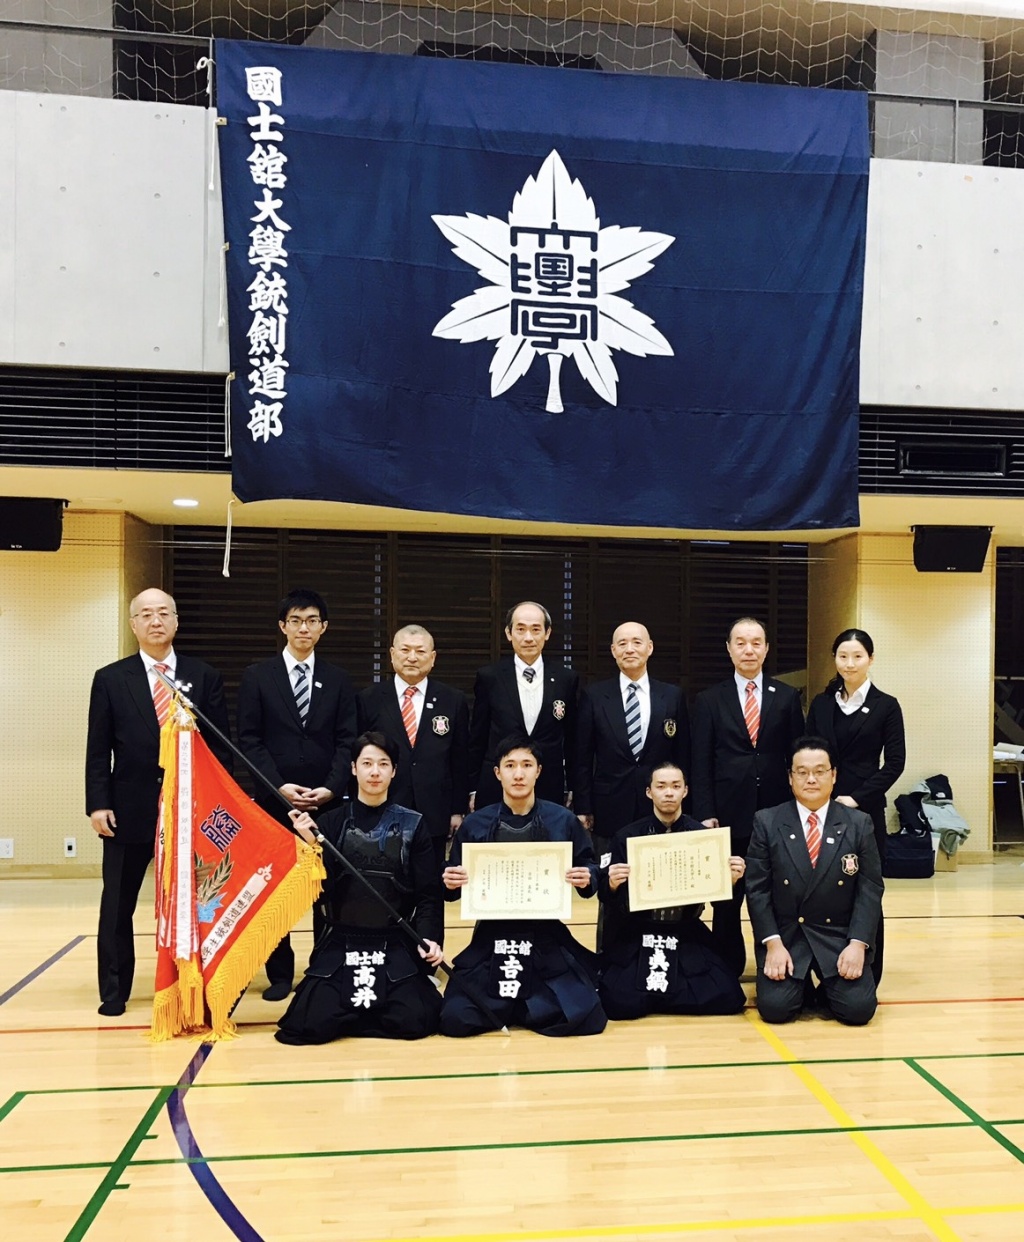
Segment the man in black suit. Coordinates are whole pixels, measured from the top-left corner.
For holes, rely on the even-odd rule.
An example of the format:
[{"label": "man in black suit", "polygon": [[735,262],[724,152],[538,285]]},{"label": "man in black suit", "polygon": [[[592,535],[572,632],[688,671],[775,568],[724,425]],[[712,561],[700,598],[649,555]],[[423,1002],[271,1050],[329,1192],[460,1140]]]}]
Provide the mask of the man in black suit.
[{"label": "man in black suit", "polygon": [[[298,588],[284,598],[278,608],[278,625],[287,642],[281,654],[245,669],[239,689],[237,714],[239,743],[244,753],[296,809],[314,814],[344,792],[351,775],[351,747],[356,735],[355,695],[347,672],[315,656],[315,647],[329,626],[327,604],[317,592]],[[294,955],[288,935],[272,951],[265,965],[270,986],[262,993],[265,1000],[283,1000],[291,990],[294,972]],[[290,822],[283,806],[263,788],[257,785],[256,801],[284,824]],[[322,927],[319,903],[314,909],[314,938]]]},{"label": "man in black suit", "polygon": [[494,772],[497,765],[496,744],[511,734],[526,734],[542,754],[542,766],[536,789],[538,798],[566,806],[575,762],[578,688],[578,674],[564,667],[545,663],[542,652],[551,634],[551,617],[542,605],[525,600],[508,611],[504,633],[512,646],[514,657],[480,669],[476,677],[469,747],[471,781],[475,780],[475,795],[472,805],[476,810],[501,801],[501,789]]},{"label": "man in black suit", "polygon": [[[140,652],[99,669],[94,676],[90,700],[86,752],[86,812],[102,842],[102,886],[97,944],[100,1015],[123,1015],[132,989],[135,966],[133,917],[143,879],[154,850],[162,772],[159,765],[159,730],[170,708],[171,696],[155,671],[188,687],[188,697],[226,735],[230,732],[222,678],[212,667],[194,658],[176,653],[173,645],[178,623],[175,600],[163,591],[152,587],[138,594],[129,604],[130,624]],[[230,771],[231,754],[215,735],[205,738],[218,759]]]},{"label": "man in black suit", "polygon": [[[808,736],[794,742],[789,778],[795,799],[756,814],[747,860],[746,887],[758,966],[756,994],[759,1013],[767,1023],[793,1020],[807,1001],[824,1001],[823,1009],[845,1024],[864,1025],[876,1010],[876,988],[870,964],[883,890],[881,866],[870,816],[830,800],[837,773],[826,740]],[[812,971],[821,980],[818,991],[812,988]]]},{"label": "man in black suit", "polygon": [[647,789],[652,768],[666,761],[688,772],[690,761],[690,727],[685,698],[679,687],[651,679],[646,668],[655,647],[645,626],[636,622],[626,622],[613,631],[611,653],[619,669],[619,677],[589,686],[581,695],[578,734],[579,762],[574,794],[574,807],[585,827],[593,829],[595,850],[599,856],[619,829],[648,815],[650,806]]},{"label": "man in black suit", "polygon": [[[790,797],[786,771],[791,744],[803,733],[804,721],[799,692],[783,683],[764,676],[763,665],[769,649],[765,626],[755,618],[741,617],[731,626],[726,647],[734,668],[734,676],[698,694],[693,717],[691,777],[692,816],[731,828],[731,854],[746,855],[756,811],[777,805]],[[745,880],[736,884],[732,901],[714,903],[712,930],[717,953],[741,975],[747,962],[741,922]]]},{"label": "man in black suit", "polygon": [[468,807],[469,783],[468,743],[469,716],[467,699],[462,692],[430,677],[437,656],[432,635],[420,625],[405,625],[395,633],[390,653],[395,676],[361,690],[357,699],[358,727],[360,734],[377,730],[392,740],[398,748],[398,760],[389,795],[395,803],[421,813],[435,851],[438,877],[444,868],[447,839],[457,830]]}]

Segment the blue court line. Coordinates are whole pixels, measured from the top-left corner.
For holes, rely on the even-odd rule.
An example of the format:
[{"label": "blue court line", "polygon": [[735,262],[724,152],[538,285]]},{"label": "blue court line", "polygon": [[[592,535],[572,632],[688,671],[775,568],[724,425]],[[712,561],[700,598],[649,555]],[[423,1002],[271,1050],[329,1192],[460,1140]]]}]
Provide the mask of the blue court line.
[{"label": "blue court line", "polygon": [[4,1004],[22,990],[79,944],[87,938],[81,935],[75,938],[6,991],[0,994],[0,1005]]},{"label": "blue court line", "polygon": [[189,1170],[205,1197],[239,1242],[264,1242],[264,1240],[246,1219],[224,1189],[207,1163],[200,1149],[185,1112],[184,1097],[213,1049],[213,1044],[202,1044],[167,1099],[167,1113],[176,1142]]}]

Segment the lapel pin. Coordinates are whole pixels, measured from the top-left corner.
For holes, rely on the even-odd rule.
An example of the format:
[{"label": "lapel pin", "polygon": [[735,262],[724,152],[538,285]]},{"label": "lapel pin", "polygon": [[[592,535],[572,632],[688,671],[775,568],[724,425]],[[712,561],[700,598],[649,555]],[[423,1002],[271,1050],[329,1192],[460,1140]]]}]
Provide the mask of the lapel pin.
[{"label": "lapel pin", "polygon": [[314,683],[314,687],[319,689],[322,688],[322,683],[315,681]]},{"label": "lapel pin", "polygon": [[434,705],[433,701],[429,701],[431,702],[427,702],[425,706],[429,709],[433,709]]},{"label": "lapel pin", "polygon": [[862,715],[863,714],[868,714],[870,710],[867,706],[861,708]]},{"label": "lapel pin", "polygon": [[830,845],[835,843],[835,841],[833,837],[826,837],[826,843]]},{"label": "lapel pin", "polygon": [[772,685],[769,685],[768,688],[769,692],[774,693],[776,689],[776,687]]},{"label": "lapel pin", "polygon": [[795,834],[791,833],[790,835],[790,839],[793,840],[795,840],[796,839]]}]

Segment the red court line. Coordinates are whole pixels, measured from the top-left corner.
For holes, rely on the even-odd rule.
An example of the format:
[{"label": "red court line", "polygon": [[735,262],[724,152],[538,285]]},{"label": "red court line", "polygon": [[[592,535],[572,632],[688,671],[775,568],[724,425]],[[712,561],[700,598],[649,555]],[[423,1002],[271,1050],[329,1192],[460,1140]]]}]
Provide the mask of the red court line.
[{"label": "red court line", "polygon": [[[50,1033],[68,1033],[126,1031],[144,1031],[150,1029],[148,1024],[138,1025],[70,1026],[39,1028],[0,1028],[0,1035],[28,1035]],[[917,1000],[878,1001],[879,1007],[963,1004],[979,1004],[1024,1003],[1024,996],[1018,997],[973,998],[949,998]],[[250,1029],[272,1027],[277,1025],[275,1020],[260,1021],[237,1022],[237,1027]],[[754,1008],[753,1003],[748,1003],[747,1008]]]}]

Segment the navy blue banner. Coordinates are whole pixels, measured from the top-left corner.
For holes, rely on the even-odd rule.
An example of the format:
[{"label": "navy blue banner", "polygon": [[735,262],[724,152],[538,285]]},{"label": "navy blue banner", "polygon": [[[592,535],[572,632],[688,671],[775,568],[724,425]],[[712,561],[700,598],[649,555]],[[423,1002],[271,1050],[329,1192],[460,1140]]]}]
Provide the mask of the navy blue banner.
[{"label": "navy blue banner", "polygon": [[868,169],[867,105],[861,93],[683,80],[219,41],[216,66],[226,230],[232,369],[233,487],[240,499],[308,498],[527,520],[711,530],[783,530],[857,525],[859,343]]}]

